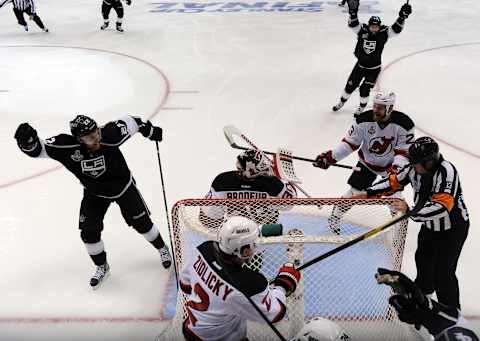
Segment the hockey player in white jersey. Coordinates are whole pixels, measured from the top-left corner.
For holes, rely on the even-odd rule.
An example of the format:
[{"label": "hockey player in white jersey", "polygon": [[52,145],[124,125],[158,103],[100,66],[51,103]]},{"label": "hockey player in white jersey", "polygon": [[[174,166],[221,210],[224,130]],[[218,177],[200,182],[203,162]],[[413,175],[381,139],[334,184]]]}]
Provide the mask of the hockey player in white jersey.
[{"label": "hockey player in white jersey", "polygon": [[[394,110],[396,95],[392,92],[380,92],[375,94],[373,102],[373,109],[364,112],[358,116],[346,135],[338,145],[332,149],[318,155],[313,166],[325,169],[358,150],[359,159],[357,166],[362,170],[353,172],[348,180],[350,187],[347,192],[342,195],[343,198],[348,198],[359,194],[374,183],[377,176],[385,177],[395,173],[402,167],[408,163],[408,148],[414,140],[414,123],[409,116],[399,111]],[[338,207],[333,213],[329,223],[335,233],[339,233],[338,223],[343,214]],[[344,207],[343,211],[349,209]]]},{"label": "hockey player in white jersey", "polygon": [[[293,198],[297,197],[296,189],[290,184],[284,182],[275,176],[272,169],[271,163],[265,155],[253,150],[248,150],[238,155],[236,164],[237,170],[224,172],[216,176],[206,197],[208,199],[256,199],[279,198]],[[210,226],[214,225],[219,226],[223,221],[225,212],[223,207],[214,207],[202,208],[200,216],[201,221]],[[271,223],[276,223],[278,216],[278,209],[271,209],[273,210],[251,213],[247,214],[251,217],[257,217],[256,222],[260,224]],[[235,215],[243,215],[242,212],[236,212],[235,210],[227,212],[228,216]]]},{"label": "hockey player in white jersey", "polygon": [[218,232],[218,241],[207,241],[196,247],[191,258],[186,263],[179,276],[180,287],[187,297],[186,307],[187,317],[183,324],[183,334],[186,340],[191,341],[236,341],[247,340],[247,320],[259,322],[264,322],[263,318],[247,298],[247,295],[252,301],[273,324],[282,320],[286,313],[286,297],[294,292],[301,277],[300,273],[292,264],[284,264],[279,270],[277,277],[269,284],[267,279],[260,273],[241,266],[255,254],[260,233],[259,226],[254,222],[244,217],[235,216],[228,219],[222,226]]}]

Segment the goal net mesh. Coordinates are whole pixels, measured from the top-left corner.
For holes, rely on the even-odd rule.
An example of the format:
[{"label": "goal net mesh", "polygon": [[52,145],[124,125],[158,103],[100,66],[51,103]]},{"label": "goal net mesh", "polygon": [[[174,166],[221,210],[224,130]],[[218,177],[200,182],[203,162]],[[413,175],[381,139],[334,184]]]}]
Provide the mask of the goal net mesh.
[{"label": "goal net mesh", "polygon": [[[391,220],[393,215],[390,206],[395,199],[296,199],[195,199],[183,200],[175,204],[172,213],[171,237],[176,269],[180,270],[197,245],[207,240],[216,240],[216,234],[226,217],[239,215],[250,218],[260,224],[283,224],[283,235],[261,238],[259,250],[247,266],[262,273],[270,280],[275,277],[279,267],[286,262],[301,264]],[[304,322],[315,317],[327,318],[340,325],[353,340],[415,340],[419,337],[406,325],[399,321],[394,310],[389,306],[388,301],[391,291],[388,287],[378,285],[374,277],[378,266],[400,271],[407,229],[407,220],[403,220],[383,233],[352,246],[302,271],[302,279],[295,293],[287,299],[287,317],[276,325],[286,339],[292,338],[302,327]],[[175,316],[165,330],[159,335],[158,340],[182,340],[181,326],[185,316],[184,306],[185,296],[178,291]],[[279,340],[267,324],[248,322],[248,340]]]}]

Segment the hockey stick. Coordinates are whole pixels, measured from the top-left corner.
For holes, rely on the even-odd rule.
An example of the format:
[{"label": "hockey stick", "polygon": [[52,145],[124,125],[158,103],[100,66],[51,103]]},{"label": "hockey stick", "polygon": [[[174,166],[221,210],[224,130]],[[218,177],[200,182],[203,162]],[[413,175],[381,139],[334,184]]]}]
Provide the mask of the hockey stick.
[{"label": "hockey stick", "polygon": [[[256,151],[264,155],[270,162],[273,167],[282,166],[278,163],[273,162],[265,155],[267,154],[272,155],[276,155],[276,153],[266,152],[257,147],[252,141],[248,138],[237,128],[232,125],[224,126],[224,134],[227,140],[232,147],[237,148],[233,145],[238,146],[233,139],[235,135],[239,137],[252,148],[241,147],[236,149],[249,150],[253,149]],[[281,179],[286,181],[295,187],[303,193],[306,197],[311,198],[309,194],[298,185],[299,179],[292,176],[288,176],[288,177]],[[291,155],[288,157],[292,158]]]},{"label": "hockey stick", "polygon": [[[156,143],[157,156],[159,168],[163,197],[164,204],[167,224],[169,237],[171,245],[172,250],[171,251],[172,256],[172,260],[174,267],[176,277],[178,280],[178,273],[175,260],[174,257],[174,246],[171,234],[171,228],[169,216],[168,206],[167,201],[164,181],[162,167],[158,141],[155,141]],[[177,280],[176,282],[177,286],[177,290],[179,285]]]},{"label": "hockey stick", "polygon": [[[245,147],[238,145],[235,141],[233,137],[235,135],[239,136],[239,137],[256,150],[260,151],[268,155],[275,155],[275,153],[270,151],[265,151],[261,150],[257,147],[244,135],[235,127],[231,125],[224,127],[224,132],[225,136],[231,147],[235,149],[246,150],[253,149],[251,148]],[[360,167],[352,166],[341,164],[331,164],[330,166],[348,169],[351,169],[355,171],[361,171]],[[308,158],[297,156],[291,156],[292,159],[314,163],[316,160]]]},{"label": "hockey stick", "polygon": [[329,251],[306,262],[296,269],[300,271],[305,269],[316,263],[325,259],[335,254],[360,242],[376,235],[403,220],[409,218],[417,213],[423,207],[428,198],[424,197],[419,199],[419,200],[413,209],[398,217],[388,222],[365,233],[352,240],[341,245]]}]

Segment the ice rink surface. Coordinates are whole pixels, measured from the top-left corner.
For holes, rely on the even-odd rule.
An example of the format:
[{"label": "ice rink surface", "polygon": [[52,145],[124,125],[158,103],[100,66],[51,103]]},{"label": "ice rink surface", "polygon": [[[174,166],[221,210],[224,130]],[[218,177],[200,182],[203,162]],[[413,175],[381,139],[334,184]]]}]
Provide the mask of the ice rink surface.
[{"label": "ice rink surface", "polygon": [[[332,1],[256,2],[135,2],[126,8],[125,33],[101,30],[100,1],[38,0],[37,11],[51,32],[45,35],[29,20],[30,32],[26,33],[16,23],[10,4],[0,9],[0,147],[4,155],[0,175],[0,340],[59,340],[151,340],[163,327],[162,304],[169,272],[162,269],[157,252],[124,222],[115,204],[107,214],[103,236],[111,267],[111,276],[98,291],[92,292],[87,282],[94,269],[80,239],[77,225],[82,189],[77,180],[52,160],[26,158],[18,149],[12,136],[19,122],[30,122],[43,138],[68,130],[68,123],[77,113],[90,114],[101,124],[126,114],[138,114],[165,128],[161,148],[169,205],[183,198],[203,197],[217,172],[233,169],[236,152],[225,143],[221,127],[234,124],[265,148],[287,147],[298,154],[312,157],[336,145],[348,128],[359,99],[356,92],[341,112],[334,115],[329,109],[336,103],[354,62],[353,51],[355,37],[346,25],[347,14]],[[384,70],[379,87],[395,90],[398,100],[397,108],[411,115],[417,125],[417,135],[431,134],[439,140],[442,154],[458,168],[471,218],[471,229],[458,266],[463,311],[478,326],[480,319],[480,301],[477,258],[480,245],[480,188],[476,169],[480,164],[480,145],[477,141],[479,120],[476,104],[480,79],[479,1],[467,0],[413,1],[413,12],[400,36],[388,42],[384,54]],[[168,240],[155,145],[138,135],[126,143],[122,150],[164,238]],[[304,188],[317,197],[339,196],[345,191],[349,172],[341,169],[318,170],[307,164],[297,163],[297,173],[304,181]],[[393,24],[402,3],[393,0],[363,1],[359,16],[363,22],[373,13],[381,16],[385,24]],[[413,257],[418,227],[411,222],[404,260],[404,271],[415,276]],[[354,164],[354,155],[343,162]]]}]

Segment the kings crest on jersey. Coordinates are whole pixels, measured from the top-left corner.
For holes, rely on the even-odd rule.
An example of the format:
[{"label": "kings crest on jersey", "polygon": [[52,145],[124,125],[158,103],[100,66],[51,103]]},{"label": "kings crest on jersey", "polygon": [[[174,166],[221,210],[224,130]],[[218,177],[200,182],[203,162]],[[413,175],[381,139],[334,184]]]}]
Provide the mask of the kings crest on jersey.
[{"label": "kings crest on jersey", "polygon": [[138,125],[132,117],[127,116],[119,120],[111,122],[100,128],[100,140],[101,148],[97,151],[91,151],[87,149],[85,145],[79,143],[77,139],[71,135],[65,134],[58,135],[45,140],[44,147],[40,156],[52,158],[60,162],[80,180],[85,189],[95,195],[108,198],[115,198],[121,195],[126,188],[132,183],[132,176],[122,153],[119,148],[125,141],[138,131]]},{"label": "kings crest on jersey", "polygon": [[388,123],[378,124],[374,119],[372,110],[369,110],[358,116],[354,123],[348,131],[346,136],[342,140],[342,144],[333,150],[334,159],[341,159],[344,157],[345,143],[352,149],[348,152],[359,149],[359,155],[360,161],[372,171],[379,175],[385,175],[385,172],[394,164],[399,167],[408,163],[407,155],[409,146],[414,141],[414,123],[408,116],[401,112],[393,110]]}]

